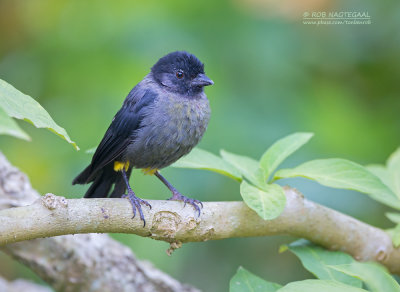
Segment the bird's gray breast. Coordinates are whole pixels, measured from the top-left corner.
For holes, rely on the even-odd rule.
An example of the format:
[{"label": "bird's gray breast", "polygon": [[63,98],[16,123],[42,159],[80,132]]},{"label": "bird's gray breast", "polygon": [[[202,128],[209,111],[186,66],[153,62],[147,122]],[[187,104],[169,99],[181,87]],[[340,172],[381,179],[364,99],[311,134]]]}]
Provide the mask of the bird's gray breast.
[{"label": "bird's gray breast", "polygon": [[191,151],[193,147],[197,145],[206,130],[210,116],[210,109],[208,100],[205,94],[201,93],[197,98],[188,98],[177,95],[173,95],[158,97],[152,105],[146,111],[139,130],[135,134],[132,142],[128,147],[126,154],[132,165],[137,168],[162,168],[167,166],[174,162],[184,155]]}]

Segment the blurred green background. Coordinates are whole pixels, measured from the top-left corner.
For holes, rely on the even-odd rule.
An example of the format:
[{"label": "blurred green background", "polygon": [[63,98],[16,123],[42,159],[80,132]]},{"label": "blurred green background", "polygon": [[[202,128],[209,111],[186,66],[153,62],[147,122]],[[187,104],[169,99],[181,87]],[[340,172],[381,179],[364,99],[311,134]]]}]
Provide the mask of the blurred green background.
[{"label": "blurred green background", "polygon": [[[43,194],[50,192],[70,198],[82,196],[87,187],[70,185],[74,176],[88,164],[91,157],[83,150],[96,146],[130,89],[141,80],[158,58],[171,51],[186,50],[198,56],[205,64],[206,72],[216,84],[206,90],[212,109],[212,119],[200,147],[216,153],[222,148],[233,152],[258,158],[270,144],[279,138],[296,131],[310,131],[316,134],[311,142],[282,166],[294,166],[308,159],[332,157],[347,158],[363,164],[382,163],[400,145],[400,2],[306,0],[299,3],[269,0],[195,1],[63,1],[41,0],[32,1],[0,0],[0,77],[41,103],[58,123],[65,128],[83,151],[76,152],[71,146],[48,131],[36,129],[25,123],[18,123],[34,138],[30,143],[5,136],[0,136],[0,148],[12,163],[28,174],[34,187]],[[186,244],[170,257],[166,255],[167,244],[135,235],[111,235],[130,246],[139,258],[149,260],[156,266],[180,280],[194,285],[206,291],[227,291],[230,278],[239,265],[264,278],[281,284],[309,277],[295,257],[288,253],[278,254],[279,245],[294,239],[287,237],[250,238]],[[389,227],[390,223],[382,216],[386,208],[355,192],[329,189],[301,179],[283,181],[300,189],[306,197],[380,227]],[[204,201],[240,200],[239,185],[227,178],[203,171],[167,168],[163,173],[181,192]],[[302,25],[302,14],[308,11],[367,11],[373,20],[371,25]],[[144,199],[165,199],[171,195],[157,179],[134,172],[132,182],[135,191]],[[0,253],[0,275],[10,279],[26,276],[36,278],[25,268]]]}]

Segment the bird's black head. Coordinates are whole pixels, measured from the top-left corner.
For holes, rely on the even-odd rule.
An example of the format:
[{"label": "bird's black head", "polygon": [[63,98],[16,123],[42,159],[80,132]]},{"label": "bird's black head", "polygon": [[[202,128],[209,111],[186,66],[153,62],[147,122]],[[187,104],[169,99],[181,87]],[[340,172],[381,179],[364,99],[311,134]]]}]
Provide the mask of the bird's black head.
[{"label": "bird's black head", "polygon": [[179,51],[175,52],[172,52],[158,60],[158,62],[152,67],[151,71],[154,79],[163,87],[172,92],[190,96],[192,96],[203,91],[204,86],[212,85],[213,81],[206,76],[204,72],[204,65],[193,55],[183,51]]}]

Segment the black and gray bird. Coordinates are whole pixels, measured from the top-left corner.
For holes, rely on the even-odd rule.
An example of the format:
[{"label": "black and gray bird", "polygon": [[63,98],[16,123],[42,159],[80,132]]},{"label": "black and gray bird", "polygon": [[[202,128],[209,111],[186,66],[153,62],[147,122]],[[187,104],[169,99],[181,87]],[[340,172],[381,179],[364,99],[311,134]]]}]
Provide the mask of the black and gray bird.
[{"label": "black and gray bird", "polygon": [[133,168],[143,169],[147,173],[153,174],[163,182],[172,193],[171,200],[179,200],[192,205],[200,215],[200,201],[183,196],[157,171],[171,164],[192,150],[198,143],[206,130],[210,116],[209,102],[203,90],[204,86],[212,85],[213,81],[204,74],[204,65],[194,55],[181,51],[177,51],[162,57],[151,69],[150,73],[130,91],[121,108],[114,117],[95,153],[89,166],[73,180],[73,184],[92,184],[86,193],[84,198],[119,197],[127,197],[132,205],[135,217],[137,208],[141,219],[145,225],[141,204],[151,207],[149,203],[137,197],[129,185],[129,179]]}]

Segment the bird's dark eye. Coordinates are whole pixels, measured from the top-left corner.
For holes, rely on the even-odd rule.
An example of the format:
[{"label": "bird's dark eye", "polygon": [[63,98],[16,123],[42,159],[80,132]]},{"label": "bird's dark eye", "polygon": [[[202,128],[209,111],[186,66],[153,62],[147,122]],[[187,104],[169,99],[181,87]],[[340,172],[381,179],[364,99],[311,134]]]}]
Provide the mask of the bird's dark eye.
[{"label": "bird's dark eye", "polygon": [[179,70],[176,72],[176,76],[178,79],[182,79],[184,76],[184,75],[183,71]]}]

